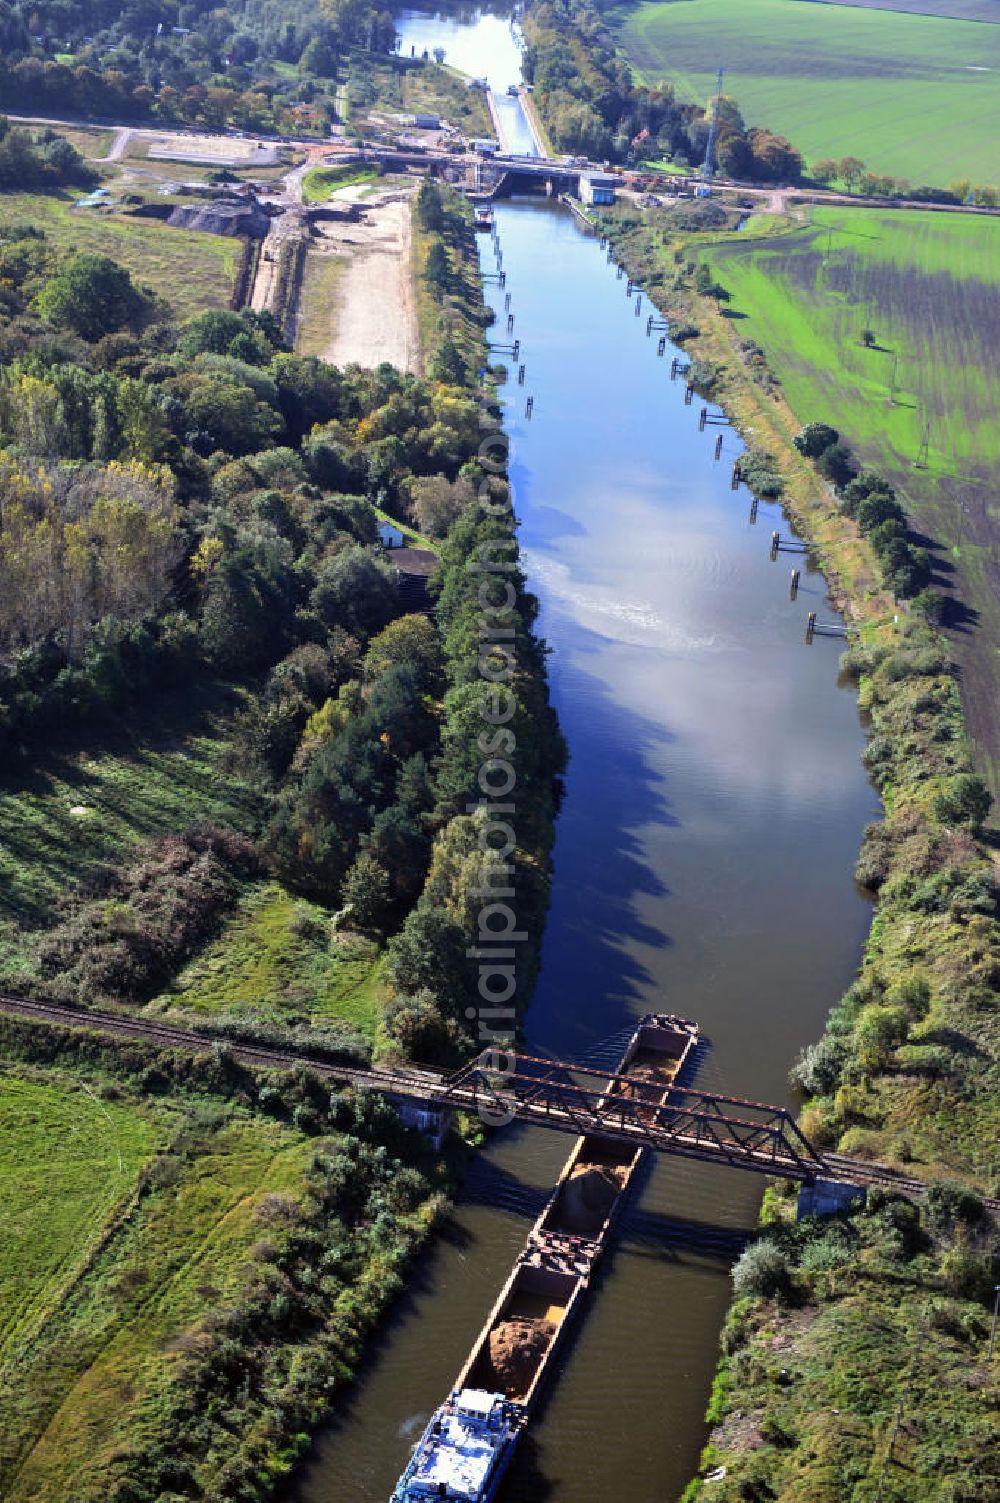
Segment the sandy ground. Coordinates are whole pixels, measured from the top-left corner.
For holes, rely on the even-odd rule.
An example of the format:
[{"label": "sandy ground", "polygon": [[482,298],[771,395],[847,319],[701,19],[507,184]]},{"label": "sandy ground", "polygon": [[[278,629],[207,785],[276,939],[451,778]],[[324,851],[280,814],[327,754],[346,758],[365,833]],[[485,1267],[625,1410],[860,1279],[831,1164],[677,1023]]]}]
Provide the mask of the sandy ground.
[{"label": "sandy ground", "polygon": [[394,195],[373,200],[365,199],[362,223],[320,223],[315,249],[344,258],[347,262],[330,315],[330,341],[323,351],[324,359],[341,366],[353,362],[371,368],[386,360],[404,371],[418,371],[419,347],[415,309],[411,283],[411,195]]}]

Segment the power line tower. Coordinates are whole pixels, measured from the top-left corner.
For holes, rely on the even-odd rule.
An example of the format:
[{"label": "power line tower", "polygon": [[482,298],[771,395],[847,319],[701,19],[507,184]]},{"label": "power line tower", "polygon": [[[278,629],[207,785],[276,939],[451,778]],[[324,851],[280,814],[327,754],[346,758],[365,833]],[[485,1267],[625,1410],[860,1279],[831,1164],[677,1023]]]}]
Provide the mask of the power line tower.
[{"label": "power line tower", "polygon": [[724,66],[720,66],[717,77],[717,85],[712,108],[712,112],[702,176],[706,181],[711,180],[714,175],[714,162],[713,158],[716,140],[719,114],[719,110],[724,74]]}]

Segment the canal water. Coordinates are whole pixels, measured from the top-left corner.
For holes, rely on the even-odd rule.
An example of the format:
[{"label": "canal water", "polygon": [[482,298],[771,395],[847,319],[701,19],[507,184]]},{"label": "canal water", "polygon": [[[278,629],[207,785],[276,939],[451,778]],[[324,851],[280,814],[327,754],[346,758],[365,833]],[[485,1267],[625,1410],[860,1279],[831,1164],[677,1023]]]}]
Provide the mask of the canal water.
[{"label": "canal water", "polygon": [[[806,612],[831,613],[821,575],[806,573],[796,602],[788,600],[789,556],[769,561],[771,529],[788,530],[777,509],[762,502],[753,524],[746,491],[732,492],[728,478],[740,441],[725,428],[722,461],[714,462],[716,427],[699,434],[697,416],[645,326],[594,238],[561,206],[540,200],[498,204],[497,222],[527,382],[506,388],[514,490],[527,572],[541,603],[540,629],[551,647],[552,690],[571,756],[555,851],[555,880],[539,987],[525,1024],[533,1051],[609,1063],[637,1015],[658,1008],[696,1018],[709,1042],[697,1079],[711,1089],[778,1102],[787,1099],[787,1069],[853,975],[870,915],[850,878],[863,826],[878,810],[860,763],[863,738],[852,689],[839,681],[837,642],[804,643]],[[753,1226],[761,1188],[753,1175],[664,1158],[648,1169],[503,1495],[527,1503],[671,1503],[693,1475],[705,1433],[703,1419],[739,1235]],[[445,1234],[423,1260],[334,1424],[321,1436],[299,1491],[300,1503],[385,1503],[429,1414],[447,1393],[571,1144],[559,1135],[511,1127],[477,1158]],[[465,52],[469,72],[486,73],[489,57]],[[483,236],[484,270],[496,264]],[[489,283],[499,313],[505,294]]]},{"label": "canal water", "polygon": [[507,8],[494,11],[460,4],[439,12],[405,10],[396,18],[400,54],[405,57],[432,54],[435,47],[444,48],[446,65],[457,69],[471,78],[484,78],[488,81],[508,149],[514,155],[537,156],[536,144],[519,99],[506,93],[509,87],[518,84],[521,78],[521,45],[519,32]]}]

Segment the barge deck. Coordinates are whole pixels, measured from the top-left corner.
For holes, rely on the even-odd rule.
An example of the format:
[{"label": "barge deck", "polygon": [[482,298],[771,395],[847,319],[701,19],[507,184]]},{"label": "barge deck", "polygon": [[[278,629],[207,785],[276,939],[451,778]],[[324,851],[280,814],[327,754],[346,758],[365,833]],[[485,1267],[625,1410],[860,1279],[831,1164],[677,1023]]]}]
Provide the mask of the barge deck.
[{"label": "barge deck", "polygon": [[[552,1193],[532,1229],[445,1403],[435,1412],[394,1491],[391,1503],[422,1503],[433,1498],[459,1503],[492,1503],[520,1437],[529,1422],[557,1350],[585,1298],[595,1270],[632,1185],[646,1148],[588,1133],[577,1139]],[[698,1039],[696,1025],[671,1015],[647,1015],[637,1025],[603,1096],[610,1103],[619,1094],[653,1109],[664,1105]]]}]

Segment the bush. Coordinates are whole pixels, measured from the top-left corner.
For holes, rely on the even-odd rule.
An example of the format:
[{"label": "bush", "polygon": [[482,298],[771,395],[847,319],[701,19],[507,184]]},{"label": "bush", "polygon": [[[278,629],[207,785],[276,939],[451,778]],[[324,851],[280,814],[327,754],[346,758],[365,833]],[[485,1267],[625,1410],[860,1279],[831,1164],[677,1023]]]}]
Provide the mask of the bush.
[{"label": "bush", "polygon": [[847,1049],[843,1038],[835,1035],[827,1035],[818,1042],[806,1047],[790,1073],[791,1081],[811,1095],[828,1095],[839,1085],[843,1068],[847,1058]]},{"label": "bush", "polygon": [[981,828],[989,812],[992,802],[992,796],[984,781],[975,774],[960,774],[948,780],[946,787],[934,798],[933,813],[943,823],[949,825],[962,825],[977,831]]},{"label": "bush", "polygon": [[732,1280],[736,1296],[753,1296],[768,1298],[786,1294],[790,1286],[790,1269],[787,1257],[772,1241],[760,1241],[746,1248],[732,1270]]},{"label": "bush", "polygon": [[794,445],[799,452],[809,458],[817,458],[839,440],[839,431],[824,422],[811,422],[793,438]]}]

